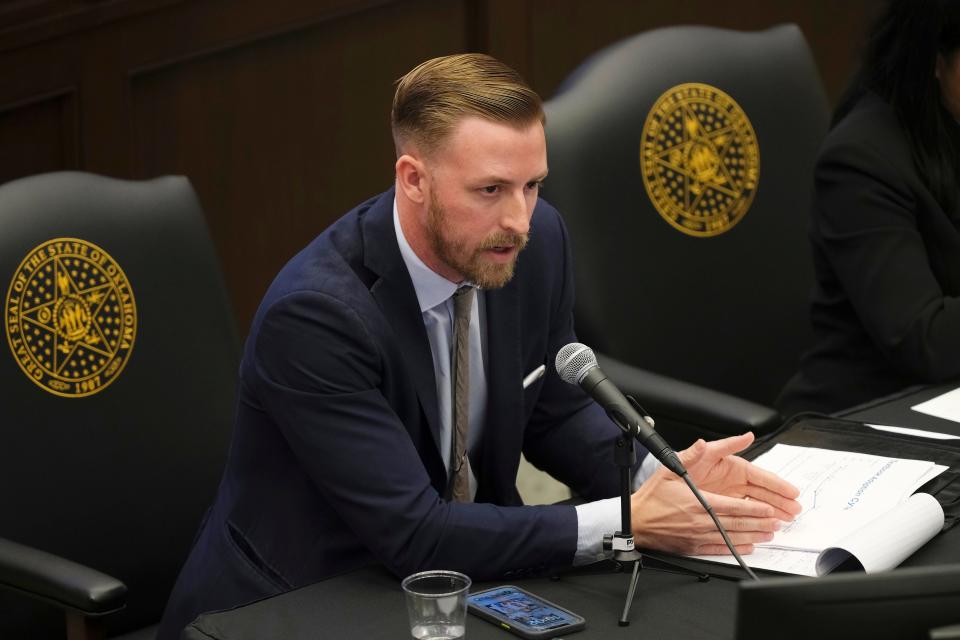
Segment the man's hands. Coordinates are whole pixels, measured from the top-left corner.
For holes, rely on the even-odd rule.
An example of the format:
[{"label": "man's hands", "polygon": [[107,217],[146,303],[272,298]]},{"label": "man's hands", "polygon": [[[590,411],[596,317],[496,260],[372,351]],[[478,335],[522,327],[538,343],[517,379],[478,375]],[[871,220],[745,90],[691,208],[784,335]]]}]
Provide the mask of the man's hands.
[{"label": "man's hands", "polygon": [[[689,474],[726,529],[738,552],[744,554],[753,552],[753,543],[770,541],[782,521],[792,521],[802,508],[795,499],[799,494],[798,489],[775,475],[733,455],[749,446],[754,438],[752,432],[707,443],[701,440],[678,454]],[[637,547],[663,550],[685,554],[725,554],[729,552],[714,524],[684,481],[665,468],[661,468],[632,495],[632,525]]]}]

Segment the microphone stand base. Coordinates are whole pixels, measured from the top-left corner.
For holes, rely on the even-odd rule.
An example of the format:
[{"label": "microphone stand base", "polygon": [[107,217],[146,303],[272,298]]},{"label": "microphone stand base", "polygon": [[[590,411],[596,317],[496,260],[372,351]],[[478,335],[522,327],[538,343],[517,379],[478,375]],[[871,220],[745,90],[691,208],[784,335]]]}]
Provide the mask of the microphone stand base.
[{"label": "microphone stand base", "polygon": [[[616,565],[622,568],[628,564],[632,564],[632,572],[622,613],[618,622],[619,626],[628,626],[630,612],[634,599],[640,571],[643,566],[643,556],[635,547],[632,525],[631,502],[631,471],[637,460],[634,439],[631,431],[618,423],[621,428],[621,434],[614,444],[614,463],[619,469],[621,514],[621,531],[604,536],[603,548],[614,552],[613,557]],[[695,575],[701,583],[707,580],[708,576],[677,567],[677,569],[662,569],[669,573],[677,573]]]},{"label": "microphone stand base", "polygon": [[632,560],[633,568],[623,609],[620,619],[618,621],[618,625],[622,627],[629,626],[630,622],[629,618],[630,612],[634,599],[639,576],[639,571],[642,565],[642,556],[634,550],[633,554],[636,554],[637,558]]},{"label": "microphone stand base", "polygon": [[666,567],[657,567],[645,566],[643,562],[643,555],[635,549],[630,551],[615,551],[613,559],[616,567],[621,571],[627,565],[632,564],[632,569],[624,606],[618,625],[622,627],[629,626],[630,622],[629,617],[631,608],[633,603],[638,582],[640,569],[696,577],[698,582],[708,582],[710,576],[658,558],[654,558],[658,562],[669,566]]}]

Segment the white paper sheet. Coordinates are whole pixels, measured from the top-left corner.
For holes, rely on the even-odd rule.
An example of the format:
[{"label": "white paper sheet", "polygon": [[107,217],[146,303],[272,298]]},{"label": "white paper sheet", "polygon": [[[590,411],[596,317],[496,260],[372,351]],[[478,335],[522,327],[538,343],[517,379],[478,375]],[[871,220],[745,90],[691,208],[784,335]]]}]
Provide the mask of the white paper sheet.
[{"label": "white paper sheet", "polygon": [[[867,572],[883,571],[895,568],[941,530],[944,524],[944,513],[941,505],[930,494],[918,493],[866,525],[863,529],[827,548],[818,557],[816,563],[817,575],[827,574],[853,555]],[[865,531],[875,532],[871,535],[864,535]]]},{"label": "white paper sheet", "polygon": [[960,439],[960,436],[945,433],[902,427],[886,425],[866,424],[866,426],[879,430],[888,432],[941,440]]},{"label": "white paper sheet", "polygon": [[[777,533],[770,543],[755,545],[755,552],[743,558],[751,567],[804,575],[817,575],[816,564],[818,556],[824,549],[865,536],[875,539],[880,546],[888,542],[892,545],[906,544],[903,539],[875,531],[867,532],[864,528],[880,518],[904,502],[922,485],[948,468],[929,461],[912,460],[779,444],[756,459],[754,463],[779,475],[799,488],[801,492],[798,501],[804,506],[801,514]],[[729,564],[737,564],[731,556],[696,556],[700,559]],[[917,536],[927,535],[920,545],[934,535],[925,528]],[[897,560],[897,564],[916,549],[918,545]],[[890,555],[896,555],[899,551],[891,550]],[[906,511],[906,515],[912,517],[912,512]]]},{"label": "white paper sheet", "polygon": [[912,410],[948,420],[956,422],[960,422],[960,388],[958,388],[946,393],[911,407]]},{"label": "white paper sheet", "polygon": [[[816,577],[816,562],[819,554],[814,552],[767,547],[755,547],[754,553],[742,556],[747,565],[754,569],[762,569],[797,575]],[[735,566],[740,566],[732,556],[705,556],[697,555],[689,557],[699,560]]]}]

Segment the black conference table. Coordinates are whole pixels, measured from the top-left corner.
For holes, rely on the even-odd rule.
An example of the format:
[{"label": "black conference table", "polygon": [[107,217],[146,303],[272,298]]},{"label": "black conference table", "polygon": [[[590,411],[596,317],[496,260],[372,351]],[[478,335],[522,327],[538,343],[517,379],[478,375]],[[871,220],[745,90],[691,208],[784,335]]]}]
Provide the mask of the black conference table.
[{"label": "black conference table", "polygon": [[[617,623],[625,598],[629,575],[621,573],[565,574],[557,578],[524,579],[516,583],[587,618],[587,629],[570,638],[681,638],[686,640],[734,638],[737,581],[716,576],[702,583],[695,577],[655,571],[656,561],[650,561],[641,573],[632,609],[630,627],[620,627]],[[407,614],[399,581],[381,567],[368,567],[300,589],[234,609],[202,615],[185,631],[183,640],[315,640],[327,638],[361,638],[368,640],[409,637]],[[910,407],[957,386],[911,390],[843,412],[842,417],[869,423],[896,425],[960,435],[960,424],[911,411]],[[960,525],[940,534],[907,560],[902,567],[960,562]],[[505,640],[516,637],[474,616],[467,616],[467,637],[471,640]],[[476,583],[472,590],[504,583]]]}]

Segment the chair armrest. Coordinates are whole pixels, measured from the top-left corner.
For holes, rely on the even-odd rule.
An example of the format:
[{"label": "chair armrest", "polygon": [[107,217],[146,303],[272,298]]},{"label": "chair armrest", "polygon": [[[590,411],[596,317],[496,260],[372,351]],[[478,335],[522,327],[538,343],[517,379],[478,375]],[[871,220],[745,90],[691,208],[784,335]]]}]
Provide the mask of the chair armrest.
[{"label": "chair armrest", "polygon": [[75,610],[85,616],[93,617],[108,614],[125,607],[127,587],[124,583],[112,577],[85,566],[46,552],[0,538],[0,587],[11,589],[62,608]]},{"label": "chair armrest", "polygon": [[752,431],[758,436],[773,430],[783,421],[777,410],[744,399],[635,367],[603,354],[596,354],[602,369],[624,394],[631,395],[649,412],[657,424],[657,430],[676,448],[688,445],[698,437],[711,439]]}]

